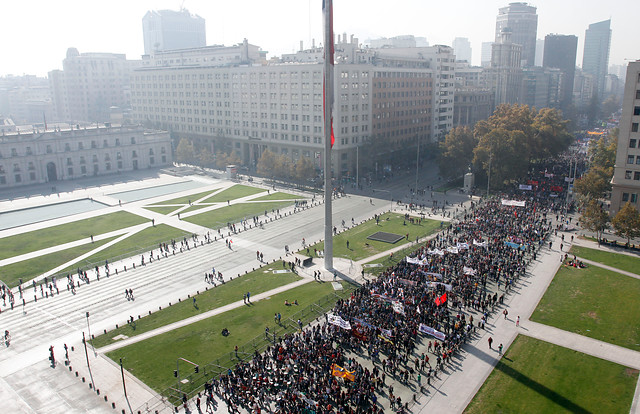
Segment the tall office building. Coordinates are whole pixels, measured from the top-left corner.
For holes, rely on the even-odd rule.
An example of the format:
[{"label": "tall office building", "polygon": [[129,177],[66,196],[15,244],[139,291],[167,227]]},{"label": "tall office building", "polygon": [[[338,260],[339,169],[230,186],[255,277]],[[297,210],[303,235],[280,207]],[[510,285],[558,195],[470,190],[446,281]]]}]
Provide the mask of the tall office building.
[{"label": "tall office building", "polygon": [[518,103],[522,79],[521,56],[522,46],[511,41],[511,30],[507,28],[502,31],[500,39],[493,44],[491,66],[487,69],[490,85],[493,89],[495,94],[495,105]]},{"label": "tall office building", "polygon": [[497,43],[500,39],[503,28],[510,28],[512,35],[511,41],[522,46],[522,67],[535,66],[535,55],[538,17],[536,13],[537,8],[522,2],[515,2],[506,7],[500,8],[496,21],[495,39]]},{"label": "tall office building", "polygon": [[573,35],[550,34],[545,37],[543,63],[544,68],[556,68],[561,70],[562,76],[560,90],[560,109],[566,110],[573,101],[573,90],[577,48],[577,37]]},{"label": "tall office building", "polygon": [[456,61],[465,61],[471,64],[472,55],[472,51],[471,44],[468,38],[457,37],[453,40],[452,45],[454,52]]},{"label": "tall office building", "polygon": [[544,49],[545,39],[537,39],[536,44],[535,62],[535,66],[543,66],[543,59]]},{"label": "tall office building", "polygon": [[[241,56],[241,45],[235,53],[224,47],[212,47],[183,50],[179,59],[163,59],[161,65],[144,64],[133,73],[133,117],[136,122],[171,131],[216,151],[234,152],[246,166],[255,166],[261,155],[267,149],[295,161],[303,157],[310,158],[320,169],[324,151],[322,99],[323,93],[323,62],[309,61],[308,56],[316,52],[303,50],[284,59],[256,65],[260,55],[249,46],[249,64],[231,65],[225,56]],[[357,39],[348,40],[346,34],[336,45],[334,125],[335,141],[332,151],[335,176],[354,175],[358,160],[363,161],[357,148],[366,142],[372,143],[374,153],[370,159],[380,160],[380,168],[402,152],[444,137],[453,124],[455,62],[452,48],[448,46],[365,49],[359,48]],[[183,58],[192,64],[182,65]]]},{"label": "tall office building", "polygon": [[205,20],[200,16],[191,14],[185,9],[178,11],[167,10],[153,11],[148,11],[142,19],[143,27],[144,53],[148,55],[156,51],[163,51],[198,47],[202,47],[206,46],[206,41]]},{"label": "tall office building", "polygon": [[610,209],[612,215],[616,214],[626,202],[630,202],[636,209],[640,209],[639,199],[640,191],[640,66],[640,60],[629,63],[627,70],[621,120],[619,124],[619,131],[616,160],[614,171]]},{"label": "tall office building", "polygon": [[594,76],[595,90],[601,101],[604,97],[603,95],[605,88],[605,78],[608,72],[608,66],[611,36],[610,20],[611,19],[591,24],[585,32],[585,39],[582,68],[583,72]]},{"label": "tall office building", "polygon": [[63,71],[55,70],[49,73],[50,87],[57,120],[72,121],[104,122],[110,120],[111,107],[115,106],[124,110],[130,107],[130,88],[129,79],[131,67],[135,65],[137,61],[127,61],[124,54],[100,53],[79,53],[76,48],[68,48],[66,57],[63,61]]}]

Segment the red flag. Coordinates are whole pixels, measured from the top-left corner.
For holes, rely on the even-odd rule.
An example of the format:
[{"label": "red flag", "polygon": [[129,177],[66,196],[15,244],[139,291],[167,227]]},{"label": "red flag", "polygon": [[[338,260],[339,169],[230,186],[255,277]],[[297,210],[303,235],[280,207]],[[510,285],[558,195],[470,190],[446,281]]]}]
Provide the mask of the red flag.
[{"label": "red flag", "polygon": [[445,293],[439,297],[435,299],[435,303],[438,307],[439,306],[445,303],[447,299],[447,295],[445,291]]}]

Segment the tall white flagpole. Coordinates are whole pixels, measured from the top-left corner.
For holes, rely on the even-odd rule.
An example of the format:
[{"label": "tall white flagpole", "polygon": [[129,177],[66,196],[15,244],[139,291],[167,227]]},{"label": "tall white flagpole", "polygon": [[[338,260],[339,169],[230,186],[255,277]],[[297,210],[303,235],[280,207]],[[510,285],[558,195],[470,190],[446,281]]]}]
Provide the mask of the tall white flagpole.
[{"label": "tall white flagpole", "polygon": [[333,271],[333,236],[332,213],[332,179],[331,154],[333,133],[332,128],[333,98],[334,52],[333,21],[332,0],[323,0],[324,26],[324,103],[324,141],[325,145],[324,174],[325,219],[324,263],[325,270]]}]

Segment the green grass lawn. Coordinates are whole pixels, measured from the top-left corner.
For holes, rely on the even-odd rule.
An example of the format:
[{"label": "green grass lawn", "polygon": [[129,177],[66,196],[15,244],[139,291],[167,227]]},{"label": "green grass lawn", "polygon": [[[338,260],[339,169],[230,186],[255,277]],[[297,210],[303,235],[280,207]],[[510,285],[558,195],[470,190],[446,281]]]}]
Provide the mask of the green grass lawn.
[{"label": "green grass lawn", "polygon": [[107,345],[113,342],[112,338],[121,334],[130,337],[200,314],[240,300],[247,291],[254,295],[297,281],[301,278],[293,273],[275,274],[271,271],[283,269],[282,262],[276,262],[225,283],[196,295],[197,309],[192,302],[186,300],[143,317],[132,324],[125,325],[97,337],[93,341],[93,345],[97,348]]},{"label": "green grass lawn", "polygon": [[224,202],[251,195],[266,191],[266,190],[259,188],[237,184],[217,194],[202,201],[203,203]]},{"label": "green grass lawn", "polygon": [[[288,319],[307,306],[333,292],[331,283],[321,283],[311,282],[305,285],[298,287],[257,302],[250,306],[244,306],[233,310],[148,339],[108,353],[108,357],[115,361],[123,358],[125,368],[157,392],[166,392],[168,387],[175,386],[176,380],[173,375],[178,358],[184,358],[201,366],[200,375],[204,377],[203,371],[213,370],[212,364],[207,369],[207,364],[214,361],[220,365],[237,362],[232,355],[235,345],[241,347],[256,337],[264,337],[265,326],[270,326],[274,330],[274,314],[280,312],[283,324],[289,324]],[[181,366],[182,378],[193,372],[193,367],[185,363]],[[285,299],[290,301],[298,300],[299,306],[284,306]],[[240,348],[246,352],[239,355],[246,358],[251,356],[252,349]],[[227,337],[221,336],[221,330],[226,327],[230,333]]]},{"label": "green grass lawn", "polygon": [[267,195],[252,199],[252,201],[258,201],[279,200],[288,200],[303,199],[306,197],[282,192],[275,192],[277,193],[272,193]]},{"label": "green grass lawn", "polygon": [[571,267],[561,267],[532,315],[531,320],[637,351],[640,351],[640,286],[640,280],[592,266],[585,269],[578,269]]},{"label": "green grass lawn", "polygon": [[415,244],[400,250],[394,253],[392,258],[390,254],[367,263],[370,264],[382,264],[382,267],[374,267],[366,269],[364,271],[370,274],[377,275],[381,273],[389,267],[397,264],[403,259],[410,254],[414,252],[418,248]]},{"label": "green grass lawn", "polygon": [[216,205],[216,203],[210,203],[206,204],[195,204],[180,212],[182,213],[180,214],[185,213],[195,211],[203,208],[213,206],[211,205]]},{"label": "green grass lawn", "polygon": [[243,219],[264,214],[265,210],[279,209],[292,204],[292,201],[282,201],[280,202],[248,203],[236,204],[217,209],[200,214],[185,218],[183,220],[196,224],[213,229],[217,228],[224,227],[229,223],[236,223]]},{"label": "green grass lawn", "polygon": [[[464,412],[469,414],[480,413],[548,414],[565,413],[629,413],[631,406],[638,377],[638,371],[607,361],[525,336],[519,335],[489,376]],[[483,351],[494,352],[484,348]]]},{"label": "green grass lawn", "polygon": [[154,206],[152,207],[144,207],[145,209],[161,214],[165,215],[169,214],[178,209],[182,207],[180,206]]},{"label": "green grass lawn", "polygon": [[[333,238],[333,242],[334,256],[349,258],[353,260],[359,260],[390,249],[410,241],[415,242],[416,237],[423,237],[433,233],[439,229],[440,223],[439,221],[423,219],[421,224],[412,224],[407,220],[405,221],[403,215],[392,213],[384,213],[381,218],[378,225],[375,220],[370,220],[364,223],[339,234]],[[370,240],[366,238],[377,231],[379,231],[404,235],[409,234],[408,240],[405,238],[393,244],[379,241]],[[324,250],[324,242],[309,247],[312,256],[314,248],[318,250]],[[349,241],[349,248],[347,249],[346,242]]]},{"label": "green grass lawn", "polygon": [[183,205],[189,204],[190,201],[193,202],[210,194],[218,190],[214,189],[203,192],[199,193],[185,196],[161,202],[155,205],[181,204],[185,204]]},{"label": "green grass lawn", "polygon": [[147,222],[148,219],[123,211],[94,217],[30,232],[7,237],[0,239],[0,260],[26,253],[35,251],[46,248],[89,237]]},{"label": "green grass lawn", "polygon": [[[156,249],[159,243],[168,242],[172,239],[181,239],[183,236],[191,234],[184,231],[164,224],[161,224],[154,227],[149,227],[136,233],[129,237],[89,257],[77,265],[81,266],[88,266],[103,263],[105,260],[114,261],[125,256],[129,257],[147,251],[147,249]],[[73,269],[77,268],[77,266],[71,268]]]},{"label": "green grass lawn", "polygon": [[580,257],[633,273],[640,274],[640,256],[633,256],[588,248],[580,246],[572,246],[570,253]]},{"label": "green grass lawn", "polygon": [[[88,252],[118,237],[114,237],[94,242],[52,253],[0,267],[0,279],[10,287],[18,286],[19,278],[26,282],[79,256]],[[68,269],[76,269],[78,265],[73,265]]]}]

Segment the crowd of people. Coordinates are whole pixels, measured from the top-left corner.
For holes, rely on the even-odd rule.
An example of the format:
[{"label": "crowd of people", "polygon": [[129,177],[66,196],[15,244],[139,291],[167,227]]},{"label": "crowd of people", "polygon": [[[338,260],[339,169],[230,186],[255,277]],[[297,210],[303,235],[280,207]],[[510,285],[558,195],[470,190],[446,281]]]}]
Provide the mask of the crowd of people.
[{"label": "crowd of people", "polygon": [[396,265],[388,268],[376,279],[367,282],[352,293],[349,299],[338,301],[325,321],[274,341],[273,345],[208,383],[204,391],[209,406],[217,394],[232,411],[300,413],[310,409],[318,413],[342,412],[346,413],[381,412],[388,408],[405,411],[409,402],[394,395],[393,384],[399,382],[417,393],[429,385],[432,378],[452,363],[461,346],[478,329],[482,329],[491,311],[504,300],[504,295],[524,272],[529,261],[553,229],[549,212],[559,212],[561,207],[555,198],[518,195],[505,203],[499,198],[474,205],[431,240],[418,246],[414,252]]}]

